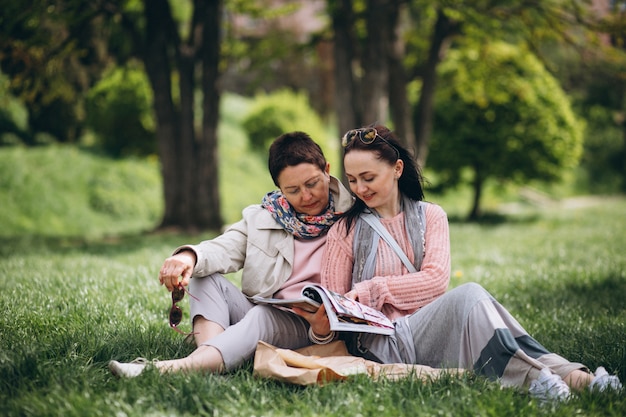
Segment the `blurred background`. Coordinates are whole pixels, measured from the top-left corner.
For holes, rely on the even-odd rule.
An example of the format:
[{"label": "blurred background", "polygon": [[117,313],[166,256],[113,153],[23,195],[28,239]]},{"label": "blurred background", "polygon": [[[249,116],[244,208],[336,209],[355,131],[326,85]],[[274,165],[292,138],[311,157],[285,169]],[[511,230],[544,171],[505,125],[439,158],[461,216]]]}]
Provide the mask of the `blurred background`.
[{"label": "blurred background", "polygon": [[0,0],[0,236],[107,236],[157,230],[216,231],[239,218],[241,209],[274,188],[266,168],[267,145],[280,133],[303,130],[322,145],[335,175],[342,177],[340,137],[346,130],[375,123],[387,125],[414,151],[428,181],[427,200],[439,202],[453,218],[475,221],[528,206],[541,207],[567,200],[625,194],[626,181],[626,1],[598,0],[455,0],[451,1],[397,0],[50,0]]}]

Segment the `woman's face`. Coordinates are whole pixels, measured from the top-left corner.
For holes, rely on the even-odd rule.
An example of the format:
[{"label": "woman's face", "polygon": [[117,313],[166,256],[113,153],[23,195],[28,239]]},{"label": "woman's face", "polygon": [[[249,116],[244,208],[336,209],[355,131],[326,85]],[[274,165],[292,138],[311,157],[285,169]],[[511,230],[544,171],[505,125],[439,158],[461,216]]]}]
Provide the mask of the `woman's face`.
[{"label": "woman's face", "polygon": [[295,211],[300,214],[313,215],[318,215],[325,211],[329,203],[329,188],[330,184],[329,163],[323,172],[317,165],[307,163],[302,163],[295,166],[288,166],[281,171],[277,178],[281,191]]},{"label": "woman's face", "polygon": [[352,150],[344,156],[344,162],[345,172],[348,179],[351,191],[366,204],[369,208],[374,209],[381,215],[388,215],[393,216],[397,213],[399,198],[399,192],[397,179],[401,176],[403,168],[403,161],[398,159],[395,164],[391,165],[386,161],[378,159],[378,154],[372,151],[358,150]]}]

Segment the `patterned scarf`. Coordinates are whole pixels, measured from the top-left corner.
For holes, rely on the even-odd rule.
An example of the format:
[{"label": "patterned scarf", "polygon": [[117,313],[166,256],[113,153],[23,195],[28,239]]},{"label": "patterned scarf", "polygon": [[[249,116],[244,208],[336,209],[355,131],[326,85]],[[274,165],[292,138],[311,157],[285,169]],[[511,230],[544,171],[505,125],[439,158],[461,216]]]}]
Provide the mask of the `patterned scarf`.
[{"label": "patterned scarf", "polygon": [[291,206],[283,194],[279,191],[272,191],[265,195],[262,201],[262,207],[269,211],[277,222],[288,232],[298,238],[307,239],[312,239],[321,236],[326,233],[339,217],[339,213],[334,212],[333,194],[329,194],[329,204],[325,212],[315,216],[297,213]]}]

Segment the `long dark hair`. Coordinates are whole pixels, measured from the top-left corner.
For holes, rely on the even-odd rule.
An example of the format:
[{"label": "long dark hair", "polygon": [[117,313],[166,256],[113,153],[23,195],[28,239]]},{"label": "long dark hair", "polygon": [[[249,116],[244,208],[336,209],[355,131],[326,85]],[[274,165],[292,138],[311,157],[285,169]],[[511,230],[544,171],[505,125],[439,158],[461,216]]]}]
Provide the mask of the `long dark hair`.
[{"label": "long dark hair", "polygon": [[[361,150],[375,152],[379,159],[391,165],[395,164],[398,159],[402,159],[404,166],[403,171],[398,181],[399,192],[413,200],[420,201],[424,200],[423,183],[423,178],[420,170],[411,152],[400,143],[392,131],[381,125],[374,125],[346,132],[342,141],[344,157],[353,150]],[[343,216],[346,220],[346,228],[348,233],[356,218],[364,211],[367,206],[362,200],[355,196],[355,203]]]}]

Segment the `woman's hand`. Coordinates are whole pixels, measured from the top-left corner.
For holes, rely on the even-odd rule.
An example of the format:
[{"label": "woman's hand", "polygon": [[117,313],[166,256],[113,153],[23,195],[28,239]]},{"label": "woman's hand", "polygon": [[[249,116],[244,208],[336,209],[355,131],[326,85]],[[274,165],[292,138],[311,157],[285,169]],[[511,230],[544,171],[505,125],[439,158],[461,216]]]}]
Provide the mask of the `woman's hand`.
[{"label": "woman's hand", "polygon": [[165,285],[170,292],[181,284],[186,287],[188,284],[197,260],[195,252],[189,250],[185,250],[167,258],[160,270],[159,275],[159,280],[162,285]]},{"label": "woman's hand", "polygon": [[309,322],[310,325],[313,332],[320,337],[323,337],[331,333],[329,321],[325,311],[325,306],[322,304],[315,313],[311,313],[305,310],[295,307],[294,306],[293,310],[296,314],[302,317]]}]

